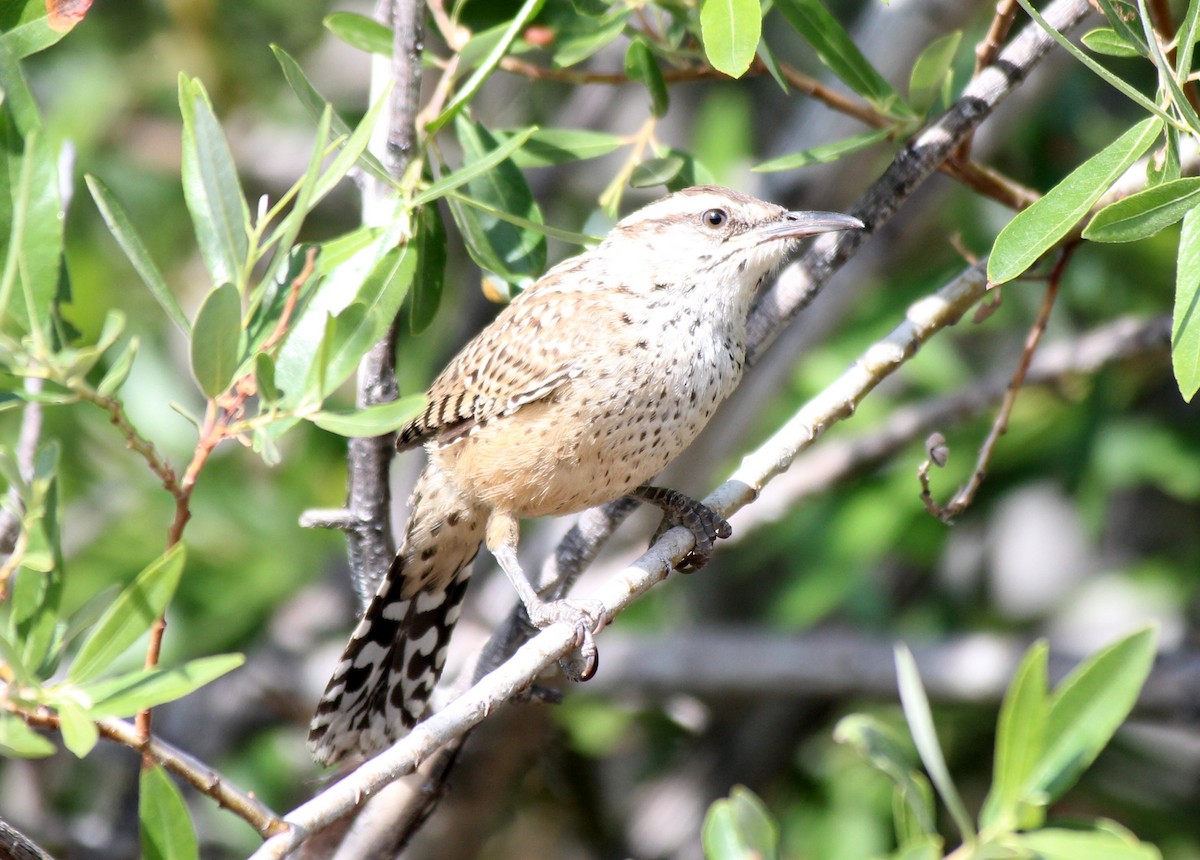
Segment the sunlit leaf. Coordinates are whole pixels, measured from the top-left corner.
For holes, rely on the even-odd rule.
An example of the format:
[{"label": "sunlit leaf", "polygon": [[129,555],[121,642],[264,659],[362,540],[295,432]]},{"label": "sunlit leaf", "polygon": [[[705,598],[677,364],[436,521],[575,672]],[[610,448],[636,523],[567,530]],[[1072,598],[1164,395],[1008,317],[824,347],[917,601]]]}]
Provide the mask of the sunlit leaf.
[{"label": "sunlit leaf", "polygon": [[745,73],[754,58],[761,34],[762,11],[758,0],[703,0],[700,12],[701,34],[706,56],[714,68],[734,78],[738,78]]},{"label": "sunlit leaf", "polygon": [[1149,118],[1135,125],[1098,153],[1077,168],[1030,207],[1016,215],[997,237],[988,264],[988,279],[997,284],[1009,281],[1023,273],[1039,258],[1070,231],[1114,182],[1150,147],[1161,132],[1162,123],[1154,118]]},{"label": "sunlit leaf", "polygon": [[7,713],[0,713],[0,755],[12,758],[39,758],[51,755],[56,751],[55,745],[49,740],[32,729],[18,715]]},{"label": "sunlit leaf", "polygon": [[1190,402],[1200,387],[1200,217],[1199,210],[1194,209],[1184,217],[1178,249],[1172,335],[1172,363],[1175,376],[1184,399]]},{"label": "sunlit leaf", "polygon": [[1139,44],[1132,44],[1111,28],[1096,28],[1083,35],[1081,39],[1084,45],[1094,52],[1108,56],[1128,58],[1141,56],[1145,54],[1145,48]]},{"label": "sunlit leaf", "polygon": [[130,221],[124,209],[108,187],[96,177],[87,174],[85,181],[98,208],[108,228],[151,293],[170,318],[185,335],[190,334],[190,324],[149,253],[140,236]]},{"label": "sunlit leaf", "polygon": [[847,32],[825,7],[821,0],[777,0],[775,6],[803,38],[813,47],[822,63],[851,88],[869,101],[878,109],[898,117],[913,117],[913,113],[903,102],[897,93],[862,54]]},{"label": "sunlit leaf", "polygon": [[[625,140],[618,135],[581,129],[566,129],[540,128],[534,130],[519,150],[512,154],[512,160],[518,167],[525,168],[543,167],[602,156],[625,144]],[[505,132],[504,137],[526,131]]]},{"label": "sunlit leaf", "polygon": [[735,785],[728,798],[715,801],[709,808],[703,824],[701,838],[705,856],[709,860],[774,860],[779,856],[779,837],[778,828],[762,801],[747,788]]},{"label": "sunlit leaf", "polygon": [[82,684],[99,676],[123,652],[161,617],[174,593],[183,569],[185,558],[184,544],[177,544],[162,556],[146,567],[118,596],[90,632],[68,672],[67,679],[74,684]]},{"label": "sunlit leaf", "polygon": [[461,111],[471,100],[504,56],[512,42],[540,9],[545,0],[524,0],[498,42],[463,85],[459,88],[450,102],[436,118],[428,124],[427,129],[430,134],[434,134]]},{"label": "sunlit leaf", "polygon": [[188,810],[178,789],[170,777],[160,765],[141,770],[139,785],[139,818],[142,860],[198,860],[199,854],[197,838]]},{"label": "sunlit leaf", "polygon": [[92,702],[89,712],[93,718],[131,716],[137,712],[180,699],[242,665],[246,659],[240,654],[224,654],[196,659],[177,667],[140,670],[119,677],[84,685],[81,690]]},{"label": "sunlit leaf", "polygon": [[1032,646],[1024,657],[1005,695],[997,726],[992,787],[985,803],[981,819],[981,828],[995,827],[1007,830],[1016,829],[1019,824],[1019,805],[1028,786],[1029,777],[1042,754],[1048,710],[1047,666],[1048,646],[1042,641]]},{"label": "sunlit leaf", "polygon": [[893,132],[888,129],[877,129],[853,135],[840,141],[822,145],[767,161],[757,165],[751,169],[756,172],[774,172],[794,169],[814,164],[830,162],[867,148],[887,139]]},{"label": "sunlit leaf", "polygon": [[181,74],[179,80],[179,99],[183,122],[182,176],[185,197],[200,248],[213,281],[239,283],[248,255],[249,213],[229,147],[203,86],[197,81]]},{"label": "sunlit leaf", "polygon": [[70,700],[65,700],[53,703],[58,715],[64,746],[79,758],[84,758],[95,746],[99,738],[99,732],[93,720],[82,706]]},{"label": "sunlit leaf", "polygon": [[649,159],[637,165],[630,176],[629,183],[631,187],[642,188],[665,184],[678,175],[685,165],[684,159],[677,156],[669,156],[660,158]]},{"label": "sunlit leaf", "polygon": [[1050,703],[1045,735],[1045,750],[1029,779],[1027,790],[1044,792],[1050,802],[1058,798],[1094,760],[1130,712],[1151,669],[1155,652],[1155,632],[1147,629],[1126,638],[1092,656],[1068,675],[1056,689]]},{"label": "sunlit leaf", "polygon": [[323,21],[324,26],[335,36],[350,46],[366,52],[387,56],[391,56],[393,49],[394,34],[392,29],[373,19],[363,15],[347,12],[337,12],[326,17]]},{"label": "sunlit leaf", "polygon": [[191,344],[192,371],[201,390],[207,397],[212,398],[224,391],[230,385],[241,362],[243,333],[241,325],[242,313],[241,298],[233,284],[227,283],[214,288],[205,299],[196,316]]},{"label": "sunlit leaf", "polygon": [[308,416],[310,421],[325,430],[345,437],[371,437],[383,435],[397,430],[418,414],[425,404],[424,395],[415,395],[389,402],[375,405],[351,412],[336,412],[324,411]]},{"label": "sunlit leaf", "polygon": [[962,37],[962,31],[954,31],[931,41],[915,61],[910,75],[909,90],[909,103],[917,113],[923,114],[932,106],[938,95],[948,83],[952,74],[952,65]]},{"label": "sunlit leaf", "polygon": [[1184,178],[1150,187],[1113,203],[1098,212],[1082,232],[1083,238],[1093,241],[1108,242],[1128,242],[1146,238],[1179,221],[1200,203],[1200,178]]}]

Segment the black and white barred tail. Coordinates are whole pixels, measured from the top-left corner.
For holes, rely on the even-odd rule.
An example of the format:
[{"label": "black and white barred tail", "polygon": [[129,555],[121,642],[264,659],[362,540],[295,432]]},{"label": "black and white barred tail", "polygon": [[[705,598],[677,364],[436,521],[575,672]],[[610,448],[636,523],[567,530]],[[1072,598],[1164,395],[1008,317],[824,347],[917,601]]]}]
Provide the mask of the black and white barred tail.
[{"label": "black and white barred tail", "polygon": [[463,503],[458,491],[431,465],[418,481],[410,502],[410,519],[403,544],[353,634],[317,708],[310,726],[308,745],[317,763],[332,765],[351,755],[371,756],[396,742],[420,719],[443,668],[450,639],[471,574],[471,563],[481,544],[486,514]]}]

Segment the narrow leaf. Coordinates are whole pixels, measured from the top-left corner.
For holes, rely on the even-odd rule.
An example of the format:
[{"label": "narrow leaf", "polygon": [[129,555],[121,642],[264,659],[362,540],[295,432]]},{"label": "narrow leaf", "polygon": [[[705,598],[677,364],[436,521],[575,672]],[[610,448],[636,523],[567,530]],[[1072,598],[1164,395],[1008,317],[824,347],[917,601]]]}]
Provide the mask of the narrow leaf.
[{"label": "narrow leaf", "polygon": [[852,714],[839,721],[833,735],[835,741],[851,746],[869,763],[893,781],[898,799],[902,802],[906,819],[911,819],[921,834],[936,834],[936,822],[928,783],[915,768],[911,753],[889,726],[872,717],[861,714]]},{"label": "narrow leaf", "polygon": [[97,387],[97,393],[104,397],[110,396],[120,389],[129,376],[139,343],[138,338],[132,337],[116,359],[109,367]]},{"label": "narrow leaf", "polygon": [[[520,149],[512,154],[512,160],[519,168],[535,168],[600,157],[624,145],[625,139],[617,135],[580,129],[537,128],[527,139]],[[513,132],[497,133],[497,137],[506,141],[512,134],[523,134],[526,129]]]},{"label": "narrow leaf", "polygon": [[1138,57],[1145,54],[1145,48],[1139,44],[1131,43],[1123,38],[1114,29],[1105,27],[1093,29],[1081,37],[1083,44],[1094,52],[1108,56],[1126,58]]},{"label": "narrow leaf", "polygon": [[895,647],[895,659],[901,703],[914,741],[923,763],[964,840],[969,842],[974,836],[974,828],[959,793],[950,776],[934,726],[930,706],[921,681],[915,660],[907,647],[902,644]]},{"label": "narrow leaf", "polygon": [[813,47],[822,63],[853,90],[868,100],[877,108],[898,117],[910,118],[914,115],[892,87],[862,54],[850,36],[819,0],[777,0],[776,7],[799,34]]},{"label": "narrow leaf", "polygon": [[1150,147],[1161,132],[1162,123],[1154,118],[1149,118],[1132,127],[1104,149],[1081,165],[1030,207],[1016,215],[997,237],[988,262],[988,279],[997,284],[1009,281],[1023,273],[1044,253],[1069,232],[1113,183]]},{"label": "narrow leaf", "polygon": [[651,110],[654,116],[661,117],[665,115],[670,105],[666,83],[661,71],[644,37],[639,35],[631,41],[625,57],[625,71],[628,77],[644,84],[649,92],[651,103]]},{"label": "narrow leaf", "polygon": [[241,362],[242,342],[242,307],[238,290],[229,282],[213,289],[205,299],[196,316],[191,344],[192,371],[201,390],[210,399],[227,389]]},{"label": "narrow leaf", "polygon": [[414,197],[412,202],[414,206],[420,206],[435,201],[449,192],[479,177],[483,176],[499,164],[510,158],[537,131],[537,127],[530,127],[516,134],[493,149],[466,163],[458,170],[443,177]]},{"label": "narrow leaf", "polygon": [[474,96],[498,64],[508,50],[513,41],[526,25],[540,9],[545,0],[525,0],[497,43],[475,70],[471,76],[458,90],[454,97],[441,113],[426,127],[431,136],[442,128],[449,120],[453,119]]},{"label": "narrow leaf", "polygon": [[1050,705],[1045,736],[1045,751],[1029,780],[1027,791],[1044,791],[1049,801],[1057,799],[1095,759],[1130,712],[1151,669],[1155,652],[1155,633],[1151,628],[1126,638],[1099,652],[1075,669],[1056,689]]},{"label": "narrow leaf", "polygon": [[336,37],[350,46],[366,52],[391,57],[393,50],[394,33],[392,29],[367,16],[346,12],[339,12],[327,16],[323,22],[324,26]]},{"label": "narrow leaf", "polygon": [[952,64],[962,39],[962,32],[957,30],[934,40],[923,50],[914,63],[910,76],[909,89],[909,103],[917,113],[924,114],[933,104],[938,94],[949,81],[952,73]]},{"label": "narrow leaf", "polygon": [[1172,334],[1172,363],[1175,376],[1184,400],[1190,402],[1200,387],[1200,217],[1199,210],[1194,209],[1184,217],[1178,250]]},{"label": "narrow leaf", "polygon": [[718,800],[710,806],[702,828],[702,842],[706,858],[710,860],[775,860],[779,855],[779,836],[778,827],[759,798],[744,786],[734,786],[729,798]]},{"label": "narrow leaf", "polygon": [[180,579],[185,559],[184,544],[178,544],[143,570],[126,589],[122,591],[97,623],[81,646],[79,653],[69,669],[67,677],[70,682],[80,684],[93,679],[106,670],[111,663],[152,625],[164,612]]},{"label": "narrow leaf", "polygon": [[130,221],[124,209],[113,194],[102,181],[91,175],[86,175],[85,181],[98,208],[109,230],[151,293],[170,318],[186,336],[191,332],[190,324],[149,253],[140,236]]},{"label": "narrow leaf", "polygon": [[159,764],[141,771],[139,786],[139,818],[142,860],[199,860],[198,843],[190,816],[179,790],[165,770]]},{"label": "narrow leaf", "polygon": [[685,165],[684,159],[677,156],[666,157],[649,159],[638,164],[630,175],[629,183],[632,188],[645,188],[665,184],[678,175]]},{"label": "narrow leaf", "polygon": [[713,67],[731,77],[737,78],[745,73],[753,59],[761,36],[762,13],[758,0],[703,0],[700,12],[701,35],[706,56]]},{"label": "narrow leaf", "polygon": [[56,751],[55,745],[48,739],[39,734],[26,724],[19,716],[9,713],[0,713],[0,755],[11,758],[39,758],[51,755]]},{"label": "narrow leaf", "polygon": [[182,177],[185,197],[200,248],[213,281],[240,283],[248,255],[249,212],[237,177],[235,164],[222,130],[214,115],[207,95],[200,83],[181,74],[179,81],[179,98],[183,121]]},{"label": "narrow leaf", "polygon": [[1146,238],[1177,222],[1200,203],[1200,178],[1184,178],[1160,184],[1116,201],[1098,212],[1082,232],[1083,238],[1101,242],[1128,242]]},{"label": "narrow leaf", "polygon": [[424,395],[416,395],[389,402],[375,405],[351,412],[338,412],[322,411],[309,416],[309,420],[320,428],[339,435],[349,437],[371,437],[383,435],[397,430],[418,414],[425,404]]},{"label": "narrow leaf", "polygon": [[1154,846],[1133,841],[1127,841],[1109,833],[1048,828],[1034,832],[1019,834],[1014,841],[1019,846],[1040,860],[1136,860],[1161,860],[1161,854]]},{"label": "narrow leaf", "polygon": [[412,286],[409,313],[410,331],[414,334],[420,333],[432,322],[441,300],[447,259],[447,238],[440,212],[435,202],[421,207],[417,213],[417,231],[413,241],[417,248],[417,265]]},{"label": "narrow leaf", "polygon": [[95,746],[99,738],[98,728],[85,709],[73,701],[64,700],[55,703],[64,744],[77,758],[84,758]]},{"label": "narrow leaf", "polygon": [[887,139],[893,132],[888,129],[877,129],[850,136],[842,140],[776,158],[752,167],[753,172],[774,172],[794,169],[814,164],[830,162],[867,148]]},{"label": "narrow leaf", "polygon": [[1002,831],[1017,829],[1019,822],[1018,804],[1025,799],[1022,795],[1027,786],[1029,776],[1042,754],[1048,710],[1047,665],[1049,649],[1043,640],[1032,646],[1024,657],[1004,698],[997,726],[993,781],[981,819],[981,828],[994,828]]},{"label": "narrow leaf", "polygon": [[160,668],[136,671],[116,678],[85,685],[80,690],[94,702],[88,711],[94,719],[106,717],[128,717],[138,712],[180,699],[242,665],[246,659],[240,654],[223,654],[192,660],[182,666],[166,669]]}]

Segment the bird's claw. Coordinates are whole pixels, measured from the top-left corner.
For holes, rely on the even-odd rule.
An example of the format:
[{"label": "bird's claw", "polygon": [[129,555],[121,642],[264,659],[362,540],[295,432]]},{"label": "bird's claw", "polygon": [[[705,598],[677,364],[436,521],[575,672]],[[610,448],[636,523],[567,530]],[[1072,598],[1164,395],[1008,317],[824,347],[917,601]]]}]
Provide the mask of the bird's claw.
[{"label": "bird's claw", "polygon": [[714,550],[716,540],[729,538],[732,534],[732,527],[724,518],[702,503],[693,501],[693,504],[679,510],[678,514],[667,513],[651,540],[652,545],[664,533],[672,527],[681,526],[692,532],[694,540],[694,546],[675,568],[682,573],[690,573],[700,569],[708,563]]},{"label": "bird's claw", "polygon": [[539,629],[558,623],[565,623],[573,627],[575,634],[575,648],[560,660],[560,665],[567,677],[574,681],[587,681],[594,675],[598,667],[598,650],[593,637],[606,625],[607,617],[604,605],[601,601],[586,599],[564,600],[540,603],[529,612],[531,622]]}]

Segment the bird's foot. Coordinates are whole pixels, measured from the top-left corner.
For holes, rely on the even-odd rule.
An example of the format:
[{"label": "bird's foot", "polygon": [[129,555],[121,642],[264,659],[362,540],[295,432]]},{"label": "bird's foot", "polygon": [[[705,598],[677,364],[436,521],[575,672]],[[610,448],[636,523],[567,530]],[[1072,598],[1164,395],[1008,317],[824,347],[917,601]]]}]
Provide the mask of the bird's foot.
[{"label": "bird's foot", "polygon": [[587,599],[562,599],[546,602],[540,602],[527,609],[532,624],[540,629],[559,623],[566,623],[575,630],[575,649],[559,661],[560,665],[568,678],[574,681],[586,681],[594,675],[598,666],[598,650],[593,636],[602,630],[607,620],[606,610],[602,601]]},{"label": "bird's foot", "polygon": [[696,544],[675,568],[683,573],[695,572],[709,562],[717,539],[729,538],[733,534],[730,524],[720,515],[704,504],[672,489],[647,486],[636,488],[634,497],[655,505],[664,511],[664,518],[651,539],[652,545],[664,533],[672,527],[681,526],[692,532]]}]

